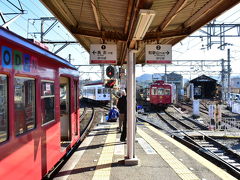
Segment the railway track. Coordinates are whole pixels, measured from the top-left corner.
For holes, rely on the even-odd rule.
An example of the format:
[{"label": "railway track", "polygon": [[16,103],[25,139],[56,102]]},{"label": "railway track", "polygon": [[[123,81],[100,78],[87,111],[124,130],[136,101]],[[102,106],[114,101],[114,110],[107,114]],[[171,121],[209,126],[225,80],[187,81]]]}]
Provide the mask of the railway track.
[{"label": "railway track", "polygon": [[[164,112],[165,113],[158,113],[159,118],[164,121],[171,130],[167,130],[161,127],[155,123],[152,123],[151,120],[146,121],[146,120],[141,118],[138,120],[147,122],[157,128],[165,131],[171,136],[175,139],[192,149],[204,157],[218,166],[224,169],[237,178],[240,179],[240,156],[226,146],[216,141],[210,137],[202,133],[200,130],[206,129],[206,127],[200,127],[192,122],[190,122],[194,124],[189,124],[190,121],[183,123],[182,120],[177,120],[178,118],[168,113]],[[195,132],[201,135],[195,136],[189,136],[186,131],[191,131]]]},{"label": "railway track", "polygon": [[171,128],[174,130],[192,130],[192,128],[191,127],[175,118],[172,117],[174,116],[168,116],[170,115],[165,112],[161,113],[156,113],[159,118],[163,121]]},{"label": "railway track", "polygon": [[224,169],[225,169],[231,174],[239,179],[240,179],[240,158],[239,154],[236,153],[224,145],[216,141],[210,137],[203,134],[201,136],[197,136],[193,137],[186,135],[182,138],[178,137],[175,134],[174,138],[178,140],[187,146],[191,148],[203,156],[207,159],[214,163],[218,166]]},{"label": "railway track", "polygon": [[108,111],[110,110],[110,106],[108,105],[98,105],[98,107]]},{"label": "railway track", "polygon": [[85,116],[87,108],[85,106],[84,109],[81,115],[80,114],[80,119],[83,119],[84,115]]},{"label": "railway track", "polygon": [[95,109],[92,107],[87,109],[86,108],[84,116],[82,116],[80,124],[80,134],[81,136],[80,141],[82,141],[86,136],[90,129],[93,122],[94,117],[95,113]]},{"label": "railway track", "polygon": [[[183,108],[188,109],[190,109],[190,107],[192,111],[192,105],[192,104],[185,103],[181,102],[180,104],[182,104],[178,106],[182,107],[183,105]],[[207,111],[206,107],[201,107],[201,105],[199,110],[200,112],[208,115],[208,109]]]},{"label": "railway track", "polygon": [[208,137],[203,136],[196,139],[194,139],[194,142],[198,144],[201,148],[202,147],[210,153],[214,154],[216,156],[222,160],[228,163],[239,171],[240,169],[240,159],[239,155],[233,152],[227,148],[223,145],[212,139]]},{"label": "railway track", "polygon": [[[232,123],[234,122],[230,122],[225,119],[222,120],[222,125],[226,126],[230,128],[233,128],[240,129],[240,121],[238,120],[237,119],[235,124]],[[235,118],[236,115],[232,114],[234,115],[230,116],[232,115],[228,115],[224,113],[222,113],[222,117],[227,118],[231,118],[229,119],[234,118]],[[207,112],[206,108],[202,107],[200,107],[200,112],[201,112],[208,115],[208,110]],[[186,107],[187,106],[188,108],[192,108],[192,106],[190,104],[182,103],[181,104]]]},{"label": "railway track", "polygon": [[164,113],[157,113],[158,117],[166,123],[168,124],[168,126],[172,127],[173,130],[206,130],[208,129],[208,127],[196,121],[190,119],[186,117],[180,117],[175,114],[177,113],[171,114],[166,111],[162,112]]}]

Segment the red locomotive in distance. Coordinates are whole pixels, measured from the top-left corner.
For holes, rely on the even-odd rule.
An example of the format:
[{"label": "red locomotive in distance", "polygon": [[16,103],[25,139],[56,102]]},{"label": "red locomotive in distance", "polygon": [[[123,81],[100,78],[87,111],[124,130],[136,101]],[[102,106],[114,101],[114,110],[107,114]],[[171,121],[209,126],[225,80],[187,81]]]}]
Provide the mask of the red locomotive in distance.
[{"label": "red locomotive in distance", "polygon": [[80,138],[80,123],[79,94],[79,73],[75,67],[63,59],[55,55],[25,39],[5,29],[0,28],[0,155],[0,177],[3,179],[22,179],[27,180],[38,179],[42,179],[64,155],[66,155],[73,146],[77,143]]},{"label": "red locomotive in distance", "polygon": [[175,99],[176,91],[175,85],[164,83],[165,82],[161,80],[157,80],[159,81],[156,81],[150,85],[150,103],[152,106],[159,107],[163,109],[167,108],[169,105],[173,103]]}]

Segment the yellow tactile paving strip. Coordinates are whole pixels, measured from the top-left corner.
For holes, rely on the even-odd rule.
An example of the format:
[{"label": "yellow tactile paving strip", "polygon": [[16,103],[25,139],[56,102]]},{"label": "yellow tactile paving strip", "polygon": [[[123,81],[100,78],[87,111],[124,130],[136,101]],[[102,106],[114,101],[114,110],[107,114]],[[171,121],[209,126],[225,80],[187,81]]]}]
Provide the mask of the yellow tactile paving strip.
[{"label": "yellow tactile paving strip", "polygon": [[186,180],[200,180],[200,178],[199,178],[192,172],[182,163],[176,158],[165,148],[159,143],[146,133],[142,130],[138,128],[137,131],[137,133],[145,139],[155,150],[172,168],[177,174],[181,179]]},{"label": "yellow tactile paving strip", "polygon": [[[111,167],[114,151],[114,145],[110,145],[111,143],[115,143],[116,139],[116,134],[118,133],[110,133],[109,135],[108,133],[105,143],[108,146],[104,146],[97,164],[95,172],[93,176],[92,180],[108,180],[110,179],[110,175]],[[117,127],[117,126],[118,125],[114,124],[110,126],[110,130]]]},{"label": "yellow tactile paving strip", "polygon": [[160,136],[170,142],[175,145],[190,156],[204,166],[214,173],[220,178],[226,180],[236,180],[236,178],[231,175],[215,165],[201,156],[182,144],[170,137],[159,130],[155,128],[147,123],[145,123],[146,128],[147,127]]}]

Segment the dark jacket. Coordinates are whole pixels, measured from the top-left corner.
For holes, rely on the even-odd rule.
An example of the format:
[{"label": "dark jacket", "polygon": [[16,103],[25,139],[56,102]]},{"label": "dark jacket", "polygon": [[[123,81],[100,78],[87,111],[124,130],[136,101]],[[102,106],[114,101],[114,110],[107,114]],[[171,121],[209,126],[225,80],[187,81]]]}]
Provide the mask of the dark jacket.
[{"label": "dark jacket", "polygon": [[123,114],[121,113],[126,114],[127,112],[127,97],[126,96],[122,96],[118,99],[117,108],[118,108],[120,113]]}]

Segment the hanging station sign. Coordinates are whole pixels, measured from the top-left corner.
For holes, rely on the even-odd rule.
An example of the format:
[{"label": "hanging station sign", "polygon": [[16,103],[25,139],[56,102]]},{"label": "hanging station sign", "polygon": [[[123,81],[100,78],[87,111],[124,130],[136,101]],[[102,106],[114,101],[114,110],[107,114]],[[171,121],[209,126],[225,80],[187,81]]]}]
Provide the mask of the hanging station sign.
[{"label": "hanging station sign", "polygon": [[90,64],[117,64],[117,48],[116,44],[91,44],[90,47]]},{"label": "hanging station sign", "polygon": [[148,64],[171,64],[172,62],[172,45],[166,45],[156,44],[154,45],[146,45],[145,50],[145,63]]}]

